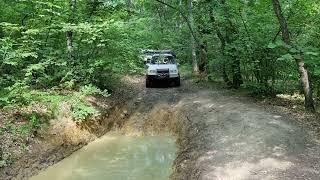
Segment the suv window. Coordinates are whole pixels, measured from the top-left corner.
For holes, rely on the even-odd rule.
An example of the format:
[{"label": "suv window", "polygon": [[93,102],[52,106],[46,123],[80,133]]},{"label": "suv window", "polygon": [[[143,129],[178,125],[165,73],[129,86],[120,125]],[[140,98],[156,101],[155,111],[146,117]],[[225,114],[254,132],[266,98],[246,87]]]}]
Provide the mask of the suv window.
[{"label": "suv window", "polygon": [[159,55],[161,56],[153,56],[151,62],[151,64],[175,64],[176,62],[175,63],[175,58],[172,56],[163,56]]}]

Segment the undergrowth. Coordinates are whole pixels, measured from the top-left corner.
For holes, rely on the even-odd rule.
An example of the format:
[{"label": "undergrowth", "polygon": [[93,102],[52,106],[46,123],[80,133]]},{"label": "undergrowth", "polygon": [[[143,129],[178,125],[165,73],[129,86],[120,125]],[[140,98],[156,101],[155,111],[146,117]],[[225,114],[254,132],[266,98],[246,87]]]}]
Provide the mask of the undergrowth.
[{"label": "undergrowth", "polygon": [[[14,134],[18,133],[21,134],[29,134],[32,130],[37,128],[48,119],[55,118],[58,114],[60,110],[60,105],[64,102],[70,105],[71,109],[71,115],[74,121],[79,122],[87,120],[93,116],[99,115],[99,111],[95,107],[85,100],[86,96],[94,95],[99,96],[108,97],[109,93],[105,90],[103,91],[93,85],[89,85],[81,86],[78,91],[73,91],[63,92],[55,90],[32,90],[26,85],[22,83],[16,83],[16,84],[2,91],[1,92],[0,104],[0,108],[5,111],[21,111],[19,119],[23,119],[24,123],[21,123],[24,125],[14,125],[18,124],[12,120],[7,121],[4,126],[0,127],[0,134],[5,131],[9,131]],[[23,112],[22,108],[23,109],[27,109],[27,112]],[[45,107],[42,107],[37,107],[37,105],[41,105]]]}]

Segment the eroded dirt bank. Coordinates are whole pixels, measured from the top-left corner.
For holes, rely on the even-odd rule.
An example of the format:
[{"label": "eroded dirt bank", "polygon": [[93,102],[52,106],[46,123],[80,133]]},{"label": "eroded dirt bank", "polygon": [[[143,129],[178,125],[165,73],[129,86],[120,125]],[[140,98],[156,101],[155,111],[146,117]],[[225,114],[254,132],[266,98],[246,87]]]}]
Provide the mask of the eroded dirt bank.
[{"label": "eroded dirt bank", "polygon": [[50,151],[46,151],[42,155],[27,156],[25,161],[21,160],[17,165],[6,169],[6,174],[2,173],[0,177],[23,179],[35,174],[40,170],[60,160],[94,139],[111,130],[116,130],[128,135],[140,135],[166,133],[170,133],[176,136],[178,149],[176,160],[174,161],[171,179],[272,179],[320,179],[320,142],[311,127],[300,125],[292,115],[276,111],[271,107],[258,105],[249,98],[233,95],[222,90],[202,88],[188,81],[184,82],[181,88],[160,88],[144,89],[143,80],[139,79],[132,82],[136,89],[131,96],[122,102],[121,106],[115,106],[109,114],[103,119],[81,127],[89,134],[83,139],[73,144],[63,143]]}]

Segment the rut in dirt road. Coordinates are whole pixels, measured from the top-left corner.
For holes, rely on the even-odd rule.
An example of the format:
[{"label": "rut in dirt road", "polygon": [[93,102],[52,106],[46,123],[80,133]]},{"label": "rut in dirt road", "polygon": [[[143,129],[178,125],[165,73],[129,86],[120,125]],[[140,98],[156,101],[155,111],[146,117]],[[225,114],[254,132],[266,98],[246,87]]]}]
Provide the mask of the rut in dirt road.
[{"label": "rut in dirt road", "polygon": [[262,107],[255,104],[245,97],[239,97],[225,93],[220,90],[211,90],[193,87],[189,88],[183,87],[182,88],[166,89],[149,89],[145,90],[144,95],[148,100],[143,102],[154,102],[153,106],[159,102],[166,102],[178,112],[178,116],[179,125],[184,126],[178,133],[178,148],[177,157],[174,163],[174,171],[170,178],[175,179],[202,179],[206,180],[213,179],[320,179],[320,144],[318,139],[314,136],[312,130],[301,126],[290,116],[280,112],[274,112],[268,107]]}]

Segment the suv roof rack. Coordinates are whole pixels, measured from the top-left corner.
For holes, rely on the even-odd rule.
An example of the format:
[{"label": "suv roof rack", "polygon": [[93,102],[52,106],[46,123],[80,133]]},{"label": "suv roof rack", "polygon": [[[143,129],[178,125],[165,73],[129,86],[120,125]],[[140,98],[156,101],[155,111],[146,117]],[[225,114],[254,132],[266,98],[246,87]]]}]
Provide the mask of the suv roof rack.
[{"label": "suv roof rack", "polygon": [[145,54],[170,54],[174,56],[175,58],[176,56],[176,54],[171,50],[153,50],[149,49],[151,50],[142,50],[142,53]]}]

